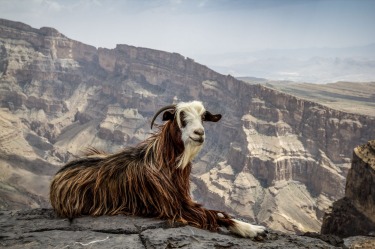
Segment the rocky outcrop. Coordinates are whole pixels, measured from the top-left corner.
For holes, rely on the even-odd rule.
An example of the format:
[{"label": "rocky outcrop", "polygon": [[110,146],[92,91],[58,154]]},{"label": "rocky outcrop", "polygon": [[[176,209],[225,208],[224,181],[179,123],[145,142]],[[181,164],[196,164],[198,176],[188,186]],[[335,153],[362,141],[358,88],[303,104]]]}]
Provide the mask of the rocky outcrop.
[{"label": "rocky outcrop", "polygon": [[0,19],[0,138],[0,170],[5,173],[0,176],[0,209],[7,209],[33,207],[48,207],[48,188],[51,175],[66,162],[80,155],[85,148],[91,146],[109,152],[114,152],[143,140],[150,135],[150,120],[155,110],[165,105],[179,101],[202,100],[207,108],[223,114],[222,120],[216,124],[208,126],[206,145],[193,166],[193,197],[211,208],[221,207],[231,213],[278,230],[293,232],[319,231],[324,211],[331,203],[344,195],[345,178],[350,165],[350,156],[352,148],[371,139],[375,132],[375,117],[342,112],[258,85],[252,85],[228,76],[222,75],[179,54],[118,44],[115,49],[96,48],[70,39],[51,28],[36,29],[24,24]]},{"label": "rocky outcrop", "polygon": [[170,223],[164,220],[145,218],[120,216],[80,217],[72,220],[57,218],[53,210],[46,209],[23,210],[25,211],[0,212],[0,248],[124,248],[228,248],[333,248],[335,247],[321,240],[305,236],[288,235],[276,232],[269,233],[268,238],[262,241],[254,241],[250,239],[237,237],[231,234],[224,228],[218,233],[211,232],[193,227]]},{"label": "rocky outcrop", "polygon": [[330,211],[324,216],[321,233],[326,234],[334,234],[342,237],[346,237],[356,235],[367,235],[375,232],[375,149],[375,139],[366,144],[359,146],[354,149],[352,165],[351,169],[349,171],[346,184],[345,197],[333,203]]},{"label": "rocky outcrop", "polygon": [[354,149],[353,157],[352,166],[348,173],[345,192],[345,196],[352,201],[354,206],[362,213],[367,217],[375,224],[375,140],[371,140],[366,144],[359,146]]}]

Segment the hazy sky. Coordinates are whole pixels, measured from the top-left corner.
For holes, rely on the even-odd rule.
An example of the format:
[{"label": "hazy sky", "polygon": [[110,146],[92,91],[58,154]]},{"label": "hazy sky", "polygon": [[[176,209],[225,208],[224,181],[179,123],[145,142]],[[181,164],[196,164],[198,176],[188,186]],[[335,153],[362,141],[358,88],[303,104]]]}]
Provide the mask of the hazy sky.
[{"label": "hazy sky", "polygon": [[45,26],[54,27],[68,37],[98,47],[114,48],[118,44],[125,44],[162,50],[176,52],[199,61],[204,55],[232,53],[245,53],[260,49],[324,47],[344,47],[370,44],[375,42],[375,0],[153,0],[0,0],[0,17],[16,21],[20,21],[37,28]]}]

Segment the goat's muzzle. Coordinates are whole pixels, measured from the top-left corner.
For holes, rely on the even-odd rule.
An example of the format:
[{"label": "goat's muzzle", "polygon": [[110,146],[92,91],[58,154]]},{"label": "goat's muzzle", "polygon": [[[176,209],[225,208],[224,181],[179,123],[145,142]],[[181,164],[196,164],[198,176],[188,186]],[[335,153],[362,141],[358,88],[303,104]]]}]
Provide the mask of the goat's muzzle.
[{"label": "goat's muzzle", "polygon": [[204,141],[204,133],[205,135],[204,129],[198,129],[194,130],[194,136],[189,136],[190,139],[195,142],[198,143],[202,144]]},{"label": "goat's muzzle", "polygon": [[190,136],[188,137],[194,142],[201,144],[204,142],[204,136],[200,136],[196,138],[194,138]]}]

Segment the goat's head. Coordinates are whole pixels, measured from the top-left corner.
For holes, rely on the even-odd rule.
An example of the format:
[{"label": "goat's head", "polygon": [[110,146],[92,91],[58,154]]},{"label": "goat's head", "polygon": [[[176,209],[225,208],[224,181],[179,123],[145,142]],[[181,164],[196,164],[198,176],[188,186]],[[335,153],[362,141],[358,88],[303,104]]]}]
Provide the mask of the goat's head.
[{"label": "goat's head", "polygon": [[156,118],[159,114],[163,113],[163,121],[167,121],[176,122],[176,123],[181,131],[181,140],[186,148],[184,149],[191,151],[190,156],[188,156],[190,160],[198,153],[205,139],[205,131],[203,125],[204,121],[218,122],[221,118],[221,114],[214,115],[205,109],[203,105],[200,101],[194,101],[190,102],[181,102],[175,105],[172,105],[161,108],[154,116],[151,123],[151,129]]}]

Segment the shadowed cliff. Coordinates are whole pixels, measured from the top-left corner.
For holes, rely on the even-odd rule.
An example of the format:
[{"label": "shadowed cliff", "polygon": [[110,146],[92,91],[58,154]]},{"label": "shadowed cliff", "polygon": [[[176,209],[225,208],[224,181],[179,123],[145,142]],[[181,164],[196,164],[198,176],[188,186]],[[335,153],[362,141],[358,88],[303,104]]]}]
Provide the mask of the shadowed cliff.
[{"label": "shadowed cliff", "polygon": [[346,184],[345,197],[333,203],[330,211],[325,214],[321,230],[321,234],[334,234],[342,237],[346,237],[356,235],[364,235],[375,234],[375,139],[366,144],[359,146],[354,149],[352,165],[351,169],[349,171]]}]

